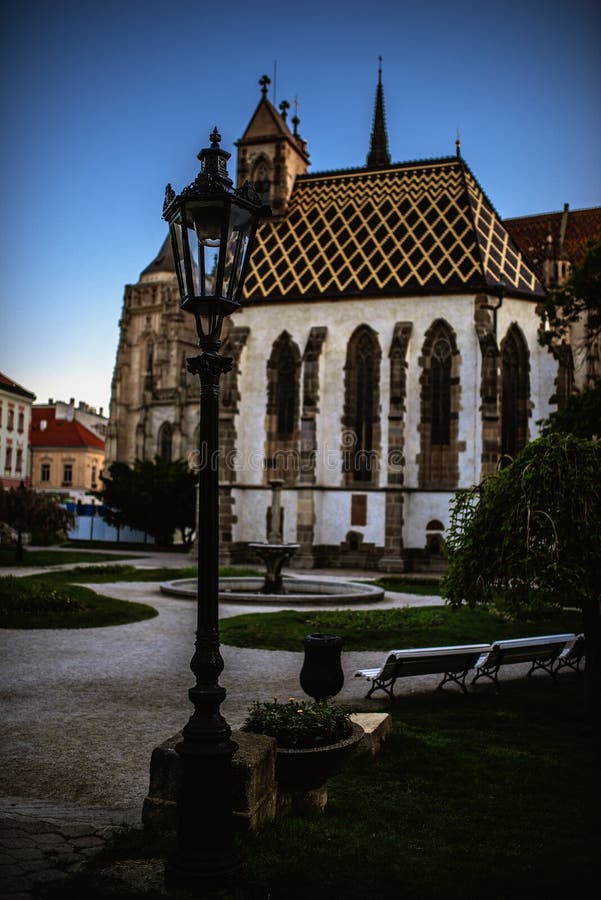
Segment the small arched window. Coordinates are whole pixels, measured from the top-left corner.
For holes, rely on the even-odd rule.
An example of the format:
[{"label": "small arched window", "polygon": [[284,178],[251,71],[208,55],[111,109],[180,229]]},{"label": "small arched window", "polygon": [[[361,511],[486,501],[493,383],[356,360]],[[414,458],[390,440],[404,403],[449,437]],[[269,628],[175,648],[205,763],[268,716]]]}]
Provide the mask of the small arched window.
[{"label": "small arched window", "polygon": [[144,390],[151,391],[153,387],[153,376],[154,354],[153,342],[149,341],[145,349],[145,357],[144,382]]}]

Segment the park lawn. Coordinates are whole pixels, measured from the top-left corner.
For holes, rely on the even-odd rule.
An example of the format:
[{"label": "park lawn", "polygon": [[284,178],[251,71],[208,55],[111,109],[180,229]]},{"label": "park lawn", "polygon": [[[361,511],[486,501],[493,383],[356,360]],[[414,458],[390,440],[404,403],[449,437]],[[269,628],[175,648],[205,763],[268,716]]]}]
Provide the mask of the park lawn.
[{"label": "park lawn", "polygon": [[[136,567],[132,565],[107,564],[99,566],[79,566],[78,568],[28,576],[26,578],[31,579],[42,578],[46,581],[54,583],[87,583],[142,582],[157,582],[196,577],[198,570],[196,565],[180,568],[159,567],[155,568]],[[257,570],[249,568],[222,567],[220,571],[220,577],[235,576],[256,576],[260,574]]]},{"label": "park lawn", "polygon": [[[243,863],[237,900],[332,900],[398,900],[399,896],[427,900],[471,900],[481,896],[491,900],[513,900],[572,894],[575,886],[595,883],[598,846],[598,798],[601,789],[600,728],[586,719],[583,678],[568,672],[555,683],[547,675],[507,682],[499,694],[487,687],[465,695],[454,691],[409,695],[390,707],[394,730],[377,757],[358,756],[329,785],[329,802],[323,815],[279,817],[257,834],[240,838]],[[173,842],[132,829],[117,837],[84,873],[46,889],[53,900],[97,900],[111,896],[101,873],[104,866],[114,861],[164,857]],[[146,892],[120,889],[120,900],[159,900],[159,890]],[[182,890],[175,895],[182,900],[191,896]]]},{"label": "park lawn", "polygon": [[342,637],[344,651],[379,650],[385,652],[392,649],[471,643],[491,643],[496,640],[566,632],[579,633],[582,629],[581,613],[574,611],[563,611],[552,617],[536,622],[504,622],[484,608],[439,606],[434,606],[377,610],[283,611],[264,613],[251,613],[222,619],[220,623],[220,638],[223,643],[234,646],[273,650],[302,651],[302,639],[310,633],[332,633]]},{"label": "park lawn", "polygon": [[119,554],[87,551],[69,550],[38,549],[34,550],[24,549],[23,560],[19,562],[15,560],[15,549],[3,547],[0,551],[0,567],[35,566],[44,566],[65,565],[92,562],[115,561],[139,558],[137,554]]},{"label": "park lawn", "polygon": [[387,591],[414,594],[424,596],[440,596],[440,579],[431,577],[413,577],[409,575],[405,576],[402,575],[398,576],[390,575],[392,576],[383,576],[373,581],[367,582],[383,588]]},{"label": "park lawn", "polygon": [[99,594],[88,588],[79,585],[50,583],[39,577],[32,583],[29,579],[10,577],[0,578],[0,628],[7,629],[17,628],[22,629],[85,628],[121,625],[152,618],[158,615],[157,610],[147,604],[120,600]]}]

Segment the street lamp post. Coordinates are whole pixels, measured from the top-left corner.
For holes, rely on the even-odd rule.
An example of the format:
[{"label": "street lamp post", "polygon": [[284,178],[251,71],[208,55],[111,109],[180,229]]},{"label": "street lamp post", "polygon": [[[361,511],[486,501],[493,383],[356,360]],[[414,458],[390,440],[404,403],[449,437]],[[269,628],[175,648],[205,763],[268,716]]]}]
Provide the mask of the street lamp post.
[{"label": "street lamp post", "polygon": [[227,173],[228,152],[220,148],[221,137],[216,128],[210,136],[211,146],[200,151],[201,170],[194,182],[177,195],[167,184],[163,215],[169,225],[182,308],[194,315],[201,354],[187,360],[188,371],[199,376],[200,386],[198,549],[197,618],[195,650],[190,666],[197,681],[188,693],[195,710],[183,730],[183,739],[175,748],[181,760],[181,776],[177,806],[178,815],[177,848],[166,864],[166,879],[169,886],[184,887],[197,893],[229,884],[238,870],[232,830],[231,760],[238,746],[231,740],[231,730],[219,710],[227,692],[218,683],[224,666],[219,643],[218,575],[219,527],[218,401],[220,376],[232,368],[232,360],[219,354],[223,318],[240,307],[243,285],[259,217],[270,214],[249,182],[237,191]]}]

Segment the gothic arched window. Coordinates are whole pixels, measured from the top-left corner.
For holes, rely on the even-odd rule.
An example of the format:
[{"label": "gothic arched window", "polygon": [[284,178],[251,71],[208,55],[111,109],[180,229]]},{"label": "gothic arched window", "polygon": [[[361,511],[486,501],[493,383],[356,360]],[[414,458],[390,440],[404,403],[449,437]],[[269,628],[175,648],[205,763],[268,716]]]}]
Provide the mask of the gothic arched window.
[{"label": "gothic arched window", "polygon": [[261,159],[254,169],[252,181],[257,192],[263,203],[269,204],[270,200],[270,190],[271,186],[270,173],[267,163],[264,159]]},{"label": "gothic arched window", "polygon": [[164,423],[159,430],[158,441],[158,455],[161,460],[168,462],[172,460],[172,445],[173,433],[171,425],[168,423]]},{"label": "gothic arched window", "polygon": [[285,330],[273,344],[272,350],[267,366],[266,470],[270,479],[281,478],[288,482],[295,481],[298,475],[299,466],[297,458],[299,435],[300,371],[301,362],[300,349]]},{"label": "gothic arched window", "polygon": [[419,486],[430,488],[454,488],[458,481],[458,422],[460,402],[459,364],[460,360],[454,332],[443,319],[435,321],[426,333],[420,363],[423,369],[420,380],[421,392],[421,405],[419,471]]},{"label": "gothic arched window", "polygon": [[349,342],[347,352],[345,387],[345,414],[343,422],[346,430],[343,439],[343,468],[350,480],[369,482],[375,480],[376,464],[376,456],[379,449],[379,386],[381,351],[375,332],[366,326],[360,326],[354,333]]},{"label": "gothic arched window", "polygon": [[524,338],[519,328],[514,323],[508,331],[502,347],[502,412],[501,449],[503,457],[513,458],[526,445],[528,438],[529,384],[529,368],[528,349]]},{"label": "gothic arched window", "polygon": [[447,335],[441,335],[434,344],[432,349],[431,364],[432,399],[431,438],[431,445],[448,445],[450,441],[451,391],[451,363],[452,351]]}]

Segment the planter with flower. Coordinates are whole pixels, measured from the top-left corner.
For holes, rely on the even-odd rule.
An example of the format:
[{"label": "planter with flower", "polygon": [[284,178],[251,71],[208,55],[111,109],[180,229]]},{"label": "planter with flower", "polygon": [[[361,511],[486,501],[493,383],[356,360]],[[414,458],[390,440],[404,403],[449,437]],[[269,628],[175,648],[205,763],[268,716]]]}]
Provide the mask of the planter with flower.
[{"label": "planter with flower", "polygon": [[343,766],[353,753],[364,733],[362,728],[351,721],[348,711],[340,706],[328,701],[299,701],[291,697],[287,703],[269,702],[256,702],[250,708],[242,730],[275,738],[277,744],[276,767],[276,778],[278,785],[278,808],[281,813],[291,808],[296,811],[323,810],[327,802],[327,780],[340,772]]}]

